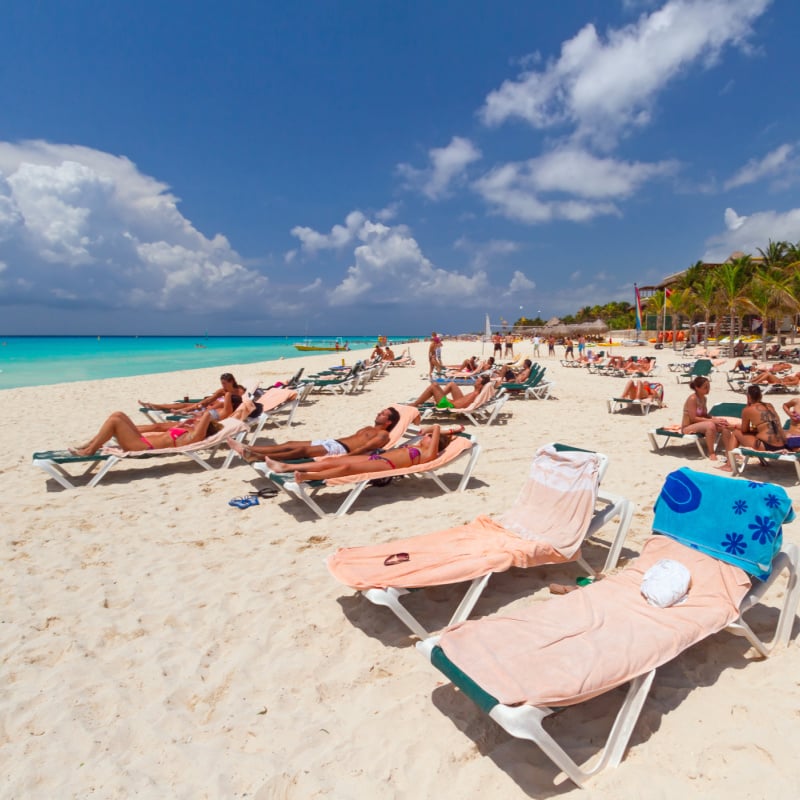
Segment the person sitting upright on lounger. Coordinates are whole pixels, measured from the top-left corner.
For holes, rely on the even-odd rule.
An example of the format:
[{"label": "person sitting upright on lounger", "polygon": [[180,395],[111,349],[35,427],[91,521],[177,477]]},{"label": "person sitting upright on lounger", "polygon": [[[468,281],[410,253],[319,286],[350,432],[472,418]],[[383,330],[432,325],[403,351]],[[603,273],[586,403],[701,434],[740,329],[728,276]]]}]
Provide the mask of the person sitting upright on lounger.
[{"label": "person sitting upright on lounger", "polygon": [[710,391],[710,380],[704,376],[697,376],[688,384],[693,393],[688,397],[684,405],[681,426],[681,433],[692,433],[704,435],[709,458],[712,462],[716,462],[715,448],[717,433],[730,427],[728,421],[722,417],[710,417],[708,407],[708,395]]},{"label": "person sitting upright on lounger", "polygon": [[[179,402],[164,404],[147,403],[142,401],[138,401],[141,406],[148,409],[190,414],[197,412],[201,413],[207,410],[212,411],[212,418],[217,418],[213,412],[224,406],[224,398],[227,392],[241,399],[246,392],[245,387],[240,385],[231,373],[223,373],[220,377],[220,388],[210,395],[197,402]],[[234,406],[239,404],[234,400]]]},{"label": "person sitting upright on lounger", "polygon": [[[723,443],[727,452],[734,448],[742,446],[759,450],[778,452],[787,450],[786,436],[782,428],[779,416],[772,404],[763,402],[761,388],[757,385],[750,385],[747,390],[747,404],[741,415],[741,428],[733,428],[723,431]],[[727,462],[719,468],[727,471],[731,470]]]},{"label": "person sitting upright on lounger", "polygon": [[299,464],[285,464],[266,457],[265,462],[272,471],[278,473],[286,473],[293,472],[296,481],[324,480],[345,476],[407,468],[430,462],[450,443],[453,432],[462,428],[451,429],[451,433],[442,433],[439,424],[420,429],[420,435],[410,442],[382,452],[376,452],[369,455],[348,455]]},{"label": "person sitting upright on lounger", "polygon": [[416,400],[409,405],[419,406],[429,400],[434,400],[438,407],[466,408],[470,406],[478,396],[483,388],[490,380],[489,376],[482,375],[477,378],[472,392],[464,393],[461,387],[452,381],[445,386],[435,383],[431,383]]},{"label": "person sitting upright on lounger", "polygon": [[307,441],[291,441],[281,444],[262,446],[243,445],[231,439],[227,443],[247,461],[260,460],[267,457],[281,461],[328,456],[356,455],[376,450],[386,445],[389,439],[389,433],[393,430],[400,418],[399,412],[393,406],[380,411],[376,417],[373,425],[361,428],[352,435],[336,439],[332,438]]}]

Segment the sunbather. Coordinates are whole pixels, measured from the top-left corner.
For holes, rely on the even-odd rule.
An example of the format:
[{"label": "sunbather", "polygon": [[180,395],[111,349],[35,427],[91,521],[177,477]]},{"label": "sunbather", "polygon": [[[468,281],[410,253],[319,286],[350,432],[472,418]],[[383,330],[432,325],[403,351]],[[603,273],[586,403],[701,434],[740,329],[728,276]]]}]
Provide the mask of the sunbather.
[{"label": "sunbather", "polygon": [[328,456],[356,455],[373,451],[383,447],[389,439],[389,433],[393,430],[400,418],[399,412],[392,406],[379,412],[372,426],[363,427],[350,436],[306,441],[292,441],[281,444],[261,446],[253,446],[241,444],[232,439],[227,442],[236,452],[248,461],[260,460],[267,457],[281,461]]},{"label": "sunbather", "polygon": [[715,449],[717,432],[731,427],[726,419],[719,417],[710,417],[708,413],[707,398],[710,391],[710,380],[704,376],[696,376],[689,385],[693,392],[687,399],[684,405],[681,426],[681,432],[703,434],[705,437],[709,458],[712,462],[716,462]]},{"label": "sunbather", "polygon": [[773,371],[765,370],[751,378],[751,384],[764,384],[788,386],[795,386],[800,384],[800,372],[780,375]]},{"label": "sunbather", "polygon": [[524,383],[530,376],[532,365],[532,361],[529,359],[525,359],[522,366],[519,370],[515,370],[511,367],[507,368],[503,374],[501,381],[519,383]]},{"label": "sunbather", "polygon": [[439,424],[421,429],[419,436],[409,443],[381,452],[374,452],[368,455],[346,455],[300,464],[288,464],[265,458],[265,462],[271,471],[278,473],[293,472],[296,481],[326,480],[345,476],[407,468],[430,462],[449,444],[453,432],[464,429],[460,426],[447,433],[442,434]]},{"label": "sunbather", "polygon": [[629,379],[626,384],[622,393],[619,399],[641,400],[655,398],[655,392],[652,387],[653,386],[649,381],[643,380]]},{"label": "sunbather", "polygon": [[466,408],[470,406],[490,379],[488,375],[480,375],[475,382],[472,392],[464,393],[461,387],[452,381],[444,386],[436,383],[431,383],[416,400],[409,405],[419,406],[429,400],[434,400],[438,407]]},{"label": "sunbather", "polygon": [[86,456],[94,454],[113,437],[122,449],[129,451],[143,451],[185,446],[202,440],[216,431],[217,427],[209,412],[204,412],[192,425],[177,423],[167,430],[152,430],[153,426],[137,426],[124,412],[113,412],[105,421],[96,435],[84,446],[69,449],[73,455]]},{"label": "sunbather", "polygon": [[[757,385],[750,385],[747,390],[747,404],[741,415],[741,428],[730,428],[723,431],[723,441],[726,453],[735,448],[742,446],[754,449],[776,452],[788,450],[786,439],[779,416],[772,404],[763,402],[761,388]],[[727,461],[719,468],[730,472],[730,466]]]},{"label": "sunbather", "polygon": [[211,411],[214,418],[213,411],[222,407],[224,403],[224,394],[229,393],[236,394],[240,399],[246,392],[246,388],[238,384],[234,376],[230,373],[223,373],[220,377],[221,387],[210,395],[197,402],[179,402],[164,404],[157,404],[138,401],[143,408],[154,410],[186,413]]},{"label": "sunbather", "polygon": [[644,357],[633,361],[632,359],[624,364],[624,370],[629,373],[638,373],[647,374],[652,371],[654,360],[649,357]]}]

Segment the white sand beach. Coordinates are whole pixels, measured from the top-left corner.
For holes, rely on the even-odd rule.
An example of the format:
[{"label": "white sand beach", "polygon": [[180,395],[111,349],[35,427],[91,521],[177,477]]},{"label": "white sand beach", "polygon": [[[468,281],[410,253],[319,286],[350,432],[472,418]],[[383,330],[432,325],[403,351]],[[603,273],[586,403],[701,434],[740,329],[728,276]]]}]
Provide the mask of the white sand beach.
[{"label": "white sand beach", "polygon": [[[501,425],[469,427],[483,447],[468,491],[444,495],[429,481],[401,481],[367,490],[345,518],[321,520],[284,493],[245,510],[229,507],[228,500],[266,483],[240,459],[228,470],[205,471],[185,458],[120,464],[96,487],[66,491],[30,462],[32,453],[87,441],[110,411],[121,410],[144,422],[136,400],[161,401],[213,391],[223,370],[268,385],[290,375],[303,363],[308,373],[335,362],[327,353],[298,360],[1,391],[0,410],[5,421],[2,453],[2,692],[0,696],[0,795],[7,798],[128,797],[179,798],[389,798],[552,797],[633,798],[793,796],[800,779],[797,749],[800,649],[796,641],[767,660],[758,660],[745,640],[721,632],[660,668],[622,764],[593,778],[585,794],[568,781],[554,787],[557,768],[533,745],[507,735],[425,661],[398,620],[332,579],[324,560],[336,547],[377,542],[458,525],[482,513],[499,514],[514,500],[535,448],[552,440],[598,449],[611,459],[603,486],[636,502],[636,512],[620,565],[636,555],[651,529],[653,502],[667,473],[681,466],[712,470],[692,446],[650,453],[646,430],[677,421],[689,389],[665,369],[673,352],[617,347],[621,354],[657,355],[668,406],[644,416],[637,411],[608,415],[605,400],[620,391],[624,381],[561,366],[557,359],[539,358],[556,384],[551,401],[509,401]],[[261,441],[345,435],[370,422],[381,407],[416,396],[425,385],[427,343],[411,344],[417,366],[391,369],[356,396],[321,395],[299,409],[293,427],[266,429]],[[581,568],[569,564],[527,571],[515,569],[492,578],[474,613],[493,616],[548,600],[550,582],[574,583]],[[558,739],[581,758],[590,757],[605,736],[624,691],[617,690],[554,716],[549,724]],[[450,586],[416,593],[408,603],[429,621],[446,622],[460,594]],[[800,495],[790,466],[751,467],[750,476],[783,484],[797,505]],[[445,342],[444,360],[451,364],[481,350],[481,343]],[[709,400],[744,401],[716,378]],[[753,615],[755,627],[763,631],[776,614],[774,605]],[[596,567],[604,562],[605,549],[589,544],[583,554]],[[784,527],[785,540],[800,543],[800,521]],[[348,353],[349,362],[368,352]]]}]

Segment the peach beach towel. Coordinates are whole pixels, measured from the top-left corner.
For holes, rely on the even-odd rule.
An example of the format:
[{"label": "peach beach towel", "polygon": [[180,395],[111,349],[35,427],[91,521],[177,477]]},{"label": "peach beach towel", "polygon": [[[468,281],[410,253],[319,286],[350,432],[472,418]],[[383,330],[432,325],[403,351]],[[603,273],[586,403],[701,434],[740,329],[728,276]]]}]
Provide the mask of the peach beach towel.
[{"label": "peach beach towel", "polygon": [[[525,567],[570,561],[575,557],[593,516],[599,481],[599,460],[594,453],[558,452],[548,446],[539,450],[532,461],[528,479],[512,509],[497,520],[483,515],[464,525],[441,531],[377,545],[340,549],[328,559],[329,570],[343,584],[359,590],[390,587],[415,588],[466,581],[493,572],[504,571],[513,566]],[[398,553],[408,554],[408,560],[401,560],[388,558]]]},{"label": "peach beach towel", "polygon": [[389,434],[389,440],[383,449],[389,449],[396,446],[403,437],[409,426],[420,423],[420,414],[419,409],[414,406],[399,404],[392,404],[392,407],[396,409],[400,415],[400,419]]},{"label": "peach beach towel", "polygon": [[[752,584],[744,571],[662,536],[654,536],[646,542],[641,555],[619,573],[571,593],[532,604],[513,617],[495,617],[457,624],[445,631],[438,643],[450,660],[489,694],[506,705],[557,706],[570,705],[592,698],[664,664],[695,643],[723,629],[738,617],[740,604]],[[650,606],[640,592],[642,577],[647,570],[661,559],[674,559],[690,569],[691,586],[685,602],[665,608]]]}]

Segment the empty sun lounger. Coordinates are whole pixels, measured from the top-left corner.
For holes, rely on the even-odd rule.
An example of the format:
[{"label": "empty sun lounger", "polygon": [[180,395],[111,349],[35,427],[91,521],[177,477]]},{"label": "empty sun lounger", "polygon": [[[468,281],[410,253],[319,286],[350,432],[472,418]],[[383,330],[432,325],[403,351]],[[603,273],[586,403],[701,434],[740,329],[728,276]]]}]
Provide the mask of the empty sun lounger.
[{"label": "empty sun lounger", "polygon": [[[760,656],[767,656],[773,647],[788,643],[800,594],[797,573],[798,550],[793,544],[781,549],[781,524],[793,518],[790,499],[781,487],[743,482],[683,469],[669,475],[657,503],[653,535],[646,543],[641,554],[621,571],[586,587],[515,612],[513,617],[495,617],[461,623],[417,646],[433,664],[485,712],[513,736],[531,740],[578,786],[605,767],[615,767],[620,763],[658,667],[680,655],[688,647],[724,629],[746,638]],[[628,683],[629,688],[602,751],[580,766],[541,724],[554,711],[592,698]],[[652,605],[643,595],[643,580],[664,568],[651,571],[661,560],[677,561],[691,574],[688,589],[676,588],[674,605]],[[772,642],[762,641],[741,617],[743,613],[764,600],[771,585],[784,574],[788,581],[771,595],[783,598]],[[569,716],[561,717],[561,727],[567,725]]]},{"label": "empty sun lounger", "polygon": [[[191,459],[208,471],[214,469],[208,459],[202,458],[200,454],[208,450],[212,456],[216,449],[229,438],[236,438],[241,441],[247,431],[247,427],[238,420],[230,418],[220,423],[221,429],[213,435],[193,444],[182,447],[137,451],[125,451],[113,446],[103,448],[99,453],[88,456],[76,456],[67,451],[47,451],[34,453],[32,463],[46,472],[52,477],[65,489],[76,488],[73,477],[65,467],[82,464],[87,467],[83,474],[88,474],[98,467],[100,471],[88,482],[87,487],[94,487],[101,481],[111,468],[124,460],[131,459],[141,460],[155,458],[181,456]],[[221,467],[226,468],[230,461],[226,457]]]},{"label": "empty sun lounger", "polygon": [[514,566],[525,568],[574,561],[593,576],[595,572],[582,556],[581,545],[618,515],[620,519],[602,571],[607,571],[615,566],[633,514],[633,503],[597,488],[608,460],[603,455],[554,443],[539,449],[532,462],[527,480],[516,502],[509,512],[495,519],[482,515],[467,524],[434,533],[419,535],[378,545],[340,549],[328,559],[328,568],[337,580],[359,591],[371,602],[388,607],[417,636],[425,638],[430,634],[399,600],[413,589],[472,581],[448,625],[468,618],[492,575]]}]

